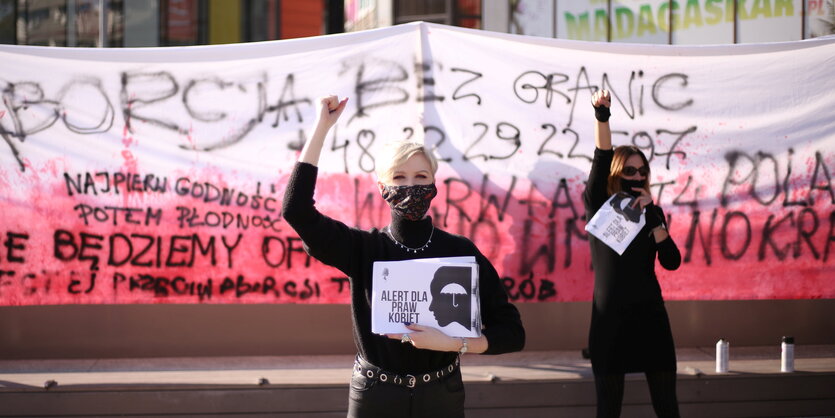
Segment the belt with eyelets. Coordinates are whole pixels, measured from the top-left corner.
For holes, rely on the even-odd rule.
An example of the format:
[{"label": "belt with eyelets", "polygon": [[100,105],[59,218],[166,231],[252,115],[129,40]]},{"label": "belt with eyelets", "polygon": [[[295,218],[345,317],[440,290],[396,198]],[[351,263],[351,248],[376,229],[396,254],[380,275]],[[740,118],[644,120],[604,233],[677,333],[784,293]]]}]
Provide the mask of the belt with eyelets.
[{"label": "belt with eyelets", "polygon": [[376,366],[357,356],[354,365],[354,372],[362,375],[370,379],[374,379],[384,383],[404,386],[409,388],[413,388],[418,385],[430,383],[441,379],[454,373],[458,368],[460,364],[458,356],[453,363],[441,369],[426,373],[414,375],[408,374],[404,375],[400,375],[388,372]]}]

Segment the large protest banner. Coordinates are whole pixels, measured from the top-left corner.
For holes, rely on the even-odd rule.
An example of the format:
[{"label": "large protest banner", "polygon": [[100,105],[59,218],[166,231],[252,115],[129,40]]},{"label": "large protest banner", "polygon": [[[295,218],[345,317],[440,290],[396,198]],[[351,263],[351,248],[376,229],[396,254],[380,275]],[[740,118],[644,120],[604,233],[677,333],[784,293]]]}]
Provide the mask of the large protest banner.
[{"label": "large protest banner", "polygon": [[0,46],[0,305],[119,303],[347,303],[348,280],[338,271],[308,258],[296,233],[281,219],[280,207],[286,181],[314,119],[316,98],[329,93],[350,97],[347,110],[327,140],[317,186],[317,208],[358,228],[382,227],[388,222],[388,209],[375,188],[374,154],[385,141],[406,138],[423,141],[442,160],[431,214],[437,227],[470,237],[495,265],[514,301],[579,301],[591,299],[592,275],[581,195],[593,152],[593,113],[588,101],[597,88],[612,90],[614,144],[636,144],[650,157],[654,198],[664,207],[684,261],[678,272],[658,272],[667,299],[835,298],[835,190],[831,179],[835,168],[835,77],[835,38],[771,44],[689,47],[611,44],[523,37],[419,23],[357,33],[296,40],[233,45],[142,49],[85,49]]}]

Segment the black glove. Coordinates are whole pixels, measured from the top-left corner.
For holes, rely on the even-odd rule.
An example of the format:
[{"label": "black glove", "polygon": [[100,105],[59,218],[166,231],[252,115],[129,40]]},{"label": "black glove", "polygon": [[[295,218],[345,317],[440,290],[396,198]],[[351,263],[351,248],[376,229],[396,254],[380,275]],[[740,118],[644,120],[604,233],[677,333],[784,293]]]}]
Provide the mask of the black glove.
[{"label": "black glove", "polygon": [[594,106],[595,113],[595,117],[598,121],[603,122],[608,122],[609,119],[611,115],[610,110],[608,107],[601,105],[599,106]]},{"label": "black glove", "polygon": [[652,230],[660,226],[664,225],[660,208],[651,203],[645,206],[646,213],[645,211],[646,226],[651,230]]}]

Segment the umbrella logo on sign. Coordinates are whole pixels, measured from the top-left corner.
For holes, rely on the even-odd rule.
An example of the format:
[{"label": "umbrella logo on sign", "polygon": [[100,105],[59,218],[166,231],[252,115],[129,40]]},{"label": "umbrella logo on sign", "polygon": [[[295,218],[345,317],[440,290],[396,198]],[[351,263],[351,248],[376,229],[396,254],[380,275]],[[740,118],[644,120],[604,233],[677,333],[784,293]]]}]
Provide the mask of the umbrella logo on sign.
[{"label": "umbrella logo on sign", "polygon": [[467,295],[468,293],[460,284],[456,283],[450,283],[443,287],[440,293],[443,294],[452,294],[452,301],[453,307],[459,307],[455,300],[455,295]]},{"label": "umbrella logo on sign", "polygon": [[440,327],[444,327],[454,322],[461,325],[469,330],[473,329],[472,313],[471,309],[472,305],[472,267],[458,266],[442,266],[436,270],[430,286],[432,300],[429,307]]}]

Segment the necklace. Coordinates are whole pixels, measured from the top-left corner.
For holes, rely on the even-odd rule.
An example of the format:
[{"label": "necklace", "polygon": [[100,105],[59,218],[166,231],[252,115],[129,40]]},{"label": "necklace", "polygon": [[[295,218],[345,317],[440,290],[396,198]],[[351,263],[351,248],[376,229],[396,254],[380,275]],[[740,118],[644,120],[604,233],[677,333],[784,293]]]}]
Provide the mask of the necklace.
[{"label": "necklace", "polygon": [[429,238],[426,243],[422,246],[418,248],[412,248],[405,245],[401,243],[396,239],[394,237],[391,231],[391,227],[389,225],[386,229],[386,231],[389,236],[397,245],[408,253],[410,252],[415,254],[426,249],[430,245],[432,241],[431,240],[433,236],[434,232],[434,225],[432,225],[432,230],[431,230]]}]

